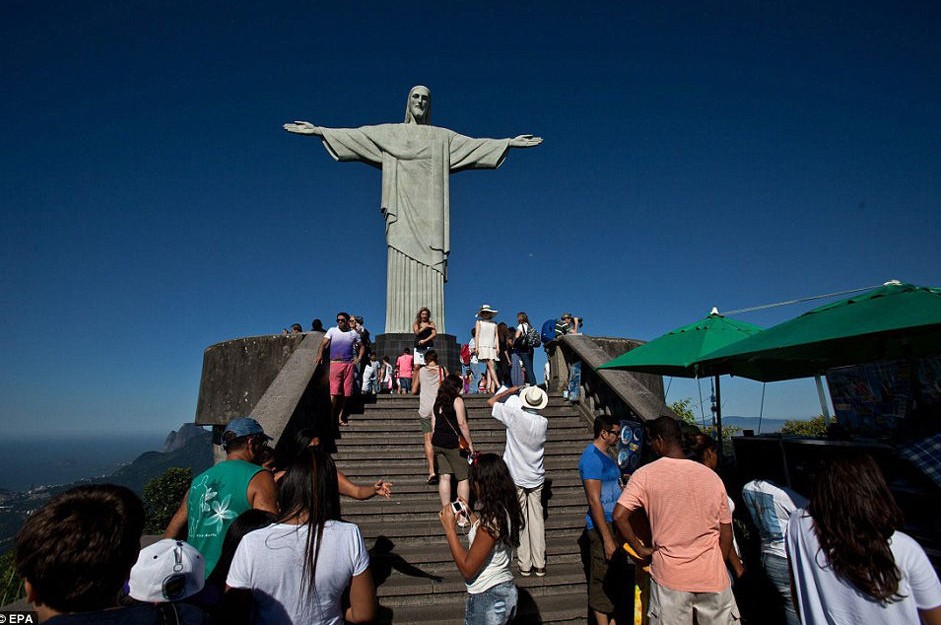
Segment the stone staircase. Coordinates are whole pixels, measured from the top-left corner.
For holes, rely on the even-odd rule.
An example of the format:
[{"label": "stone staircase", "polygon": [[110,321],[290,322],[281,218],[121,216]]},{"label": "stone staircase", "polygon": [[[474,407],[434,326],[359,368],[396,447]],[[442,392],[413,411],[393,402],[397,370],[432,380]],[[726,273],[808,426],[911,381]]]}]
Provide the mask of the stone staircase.
[{"label": "stone staircase", "polygon": [[[417,414],[417,396],[381,396],[373,403],[365,405],[362,414],[352,414],[350,427],[343,428],[334,457],[339,468],[355,483],[371,483],[380,477],[393,482],[393,500],[377,498],[364,502],[343,500],[343,517],[359,526],[371,552],[380,605],[379,623],[420,623],[424,625],[463,622],[466,587],[451,557],[438,517],[440,505],[436,486],[427,486],[422,443]],[[519,590],[518,623],[585,623],[587,614],[585,582],[577,541],[583,529],[586,504],[577,469],[578,459],[591,438],[590,426],[559,396],[550,396],[550,403],[542,413],[550,422],[545,456],[546,482],[544,493],[546,504],[547,577],[516,577]],[[485,396],[466,396],[471,435],[477,450],[502,454],[505,441],[504,426],[491,417]]]}]

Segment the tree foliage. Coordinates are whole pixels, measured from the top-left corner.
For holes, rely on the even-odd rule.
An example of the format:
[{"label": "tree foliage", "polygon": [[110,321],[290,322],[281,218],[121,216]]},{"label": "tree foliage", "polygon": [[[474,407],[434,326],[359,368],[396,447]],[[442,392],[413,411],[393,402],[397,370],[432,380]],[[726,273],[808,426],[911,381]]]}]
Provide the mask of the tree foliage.
[{"label": "tree foliage", "polygon": [[192,470],[188,468],[171,467],[161,475],[149,481],[143,489],[143,497],[147,512],[147,522],[145,526],[145,533],[162,533],[168,524],[170,519],[178,508],[192,480],[193,474]]},{"label": "tree foliage", "polygon": [[[684,423],[698,427],[715,438],[715,433],[712,427],[703,428],[701,422],[696,416],[693,410],[691,397],[671,402],[670,407]],[[734,454],[734,450],[731,441],[732,437],[741,431],[741,428],[730,426],[722,426],[722,446],[725,455],[730,456]]]},{"label": "tree foliage", "polygon": [[0,606],[6,605],[25,596],[22,580],[16,575],[14,550],[12,548],[0,556]]},{"label": "tree foliage", "polygon": [[692,402],[691,398],[684,398],[686,399],[677,400],[671,403],[670,407],[676,415],[680,417],[683,422],[692,425],[698,425],[696,417],[692,409]]},{"label": "tree foliage", "polygon": [[792,435],[808,437],[822,437],[826,435],[827,431],[827,426],[824,421],[824,416],[821,414],[809,420],[789,420],[785,422],[780,431],[781,435]]}]

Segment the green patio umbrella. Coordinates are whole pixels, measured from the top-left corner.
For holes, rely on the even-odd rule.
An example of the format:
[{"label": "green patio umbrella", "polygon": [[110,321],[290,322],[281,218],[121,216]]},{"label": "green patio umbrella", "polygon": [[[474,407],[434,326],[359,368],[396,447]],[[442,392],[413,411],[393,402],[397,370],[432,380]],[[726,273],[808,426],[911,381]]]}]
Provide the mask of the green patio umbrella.
[{"label": "green patio umbrella", "polygon": [[[762,329],[756,325],[724,317],[715,308],[708,316],[694,323],[678,328],[629,351],[602,365],[599,369],[621,369],[676,377],[699,378],[702,372],[696,364],[704,355],[726,346],[737,343],[751,336],[761,333]],[[716,399],[716,423],[719,434],[718,441],[721,450],[721,394],[719,382],[719,371],[710,371],[715,377]]]},{"label": "green patio umbrella", "polygon": [[914,358],[941,353],[941,289],[924,287],[893,281],[871,291],[820,307],[707,355],[697,363],[704,373],[728,373],[765,382],[815,376],[835,367],[884,360]]}]

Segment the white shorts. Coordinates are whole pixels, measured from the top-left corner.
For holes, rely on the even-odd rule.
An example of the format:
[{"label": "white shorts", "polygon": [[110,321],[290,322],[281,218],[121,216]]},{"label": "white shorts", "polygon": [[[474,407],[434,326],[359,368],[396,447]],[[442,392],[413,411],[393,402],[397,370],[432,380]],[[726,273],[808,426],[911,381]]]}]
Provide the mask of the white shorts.
[{"label": "white shorts", "polygon": [[429,348],[425,347],[420,348],[416,347],[413,351],[413,364],[417,366],[425,365],[425,354]]}]

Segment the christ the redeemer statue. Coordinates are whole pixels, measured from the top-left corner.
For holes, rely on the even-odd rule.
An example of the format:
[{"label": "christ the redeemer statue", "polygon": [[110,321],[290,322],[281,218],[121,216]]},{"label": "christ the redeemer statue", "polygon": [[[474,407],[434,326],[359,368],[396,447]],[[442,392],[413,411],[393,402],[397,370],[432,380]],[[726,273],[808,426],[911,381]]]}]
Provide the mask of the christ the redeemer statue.
[{"label": "christ the redeemer statue", "polygon": [[404,124],[383,124],[350,129],[336,129],[319,127],[305,121],[284,124],[284,129],[293,133],[320,136],[328,152],[338,161],[361,161],[382,169],[382,188],[381,209],[385,219],[388,251],[386,325],[386,333],[411,333],[414,315],[422,307],[430,308],[440,334],[445,331],[443,284],[447,279],[447,261],[450,250],[449,231],[449,173],[470,169],[493,169],[501,165],[509,148],[533,147],[541,143],[543,139],[529,135],[521,135],[511,139],[474,139],[431,124],[430,89],[417,85],[409,91]]}]

